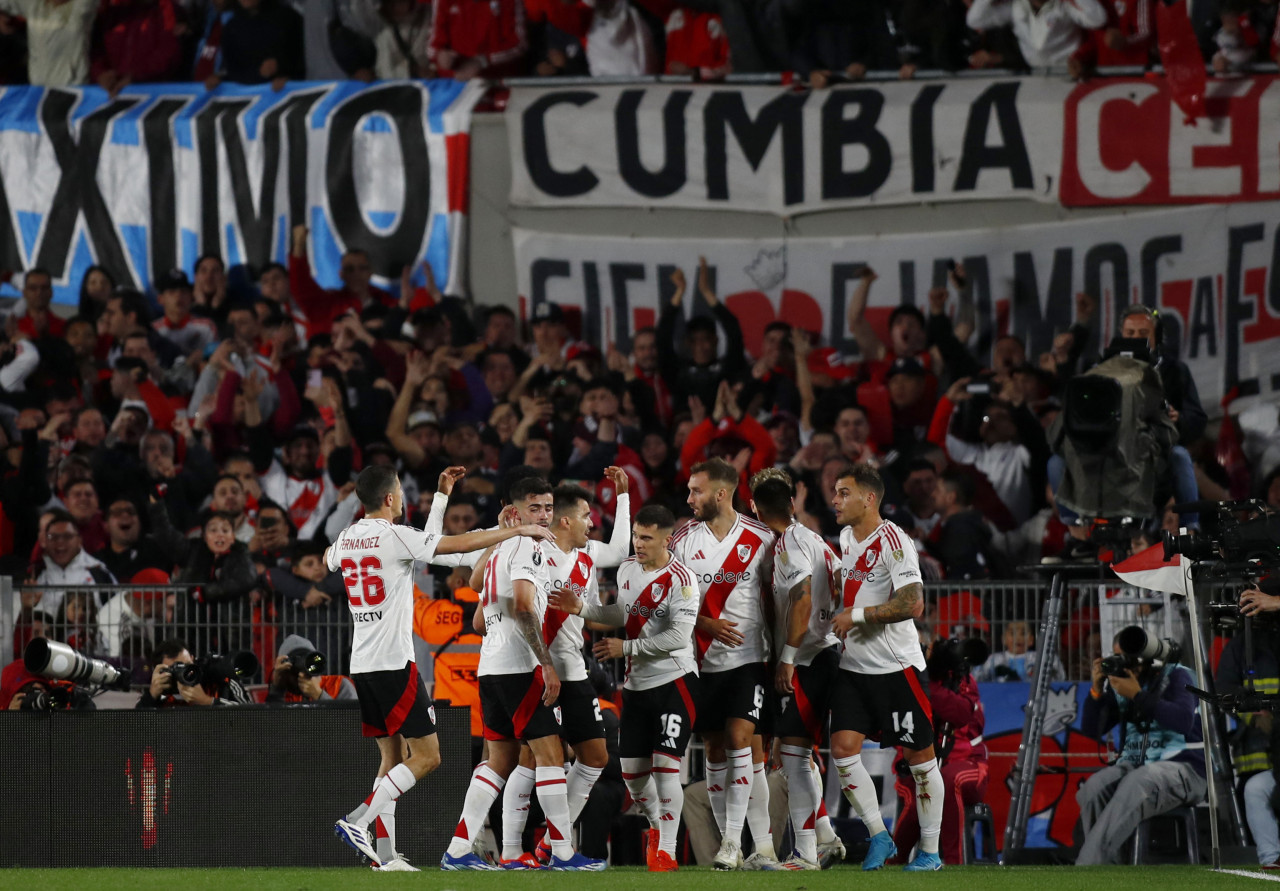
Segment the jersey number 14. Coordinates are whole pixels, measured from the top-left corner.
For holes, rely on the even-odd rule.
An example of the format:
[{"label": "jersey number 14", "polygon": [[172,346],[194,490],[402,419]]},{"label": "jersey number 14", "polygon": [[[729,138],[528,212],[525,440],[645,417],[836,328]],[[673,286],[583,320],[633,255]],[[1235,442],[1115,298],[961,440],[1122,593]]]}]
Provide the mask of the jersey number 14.
[{"label": "jersey number 14", "polygon": [[358,565],[354,560],[346,559],[341,562],[340,566],[349,601],[353,607],[370,606],[377,606],[385,600],[387,595],[383,581],[377,571],[381,569],[380,559],[371,555],[363,558]]}]

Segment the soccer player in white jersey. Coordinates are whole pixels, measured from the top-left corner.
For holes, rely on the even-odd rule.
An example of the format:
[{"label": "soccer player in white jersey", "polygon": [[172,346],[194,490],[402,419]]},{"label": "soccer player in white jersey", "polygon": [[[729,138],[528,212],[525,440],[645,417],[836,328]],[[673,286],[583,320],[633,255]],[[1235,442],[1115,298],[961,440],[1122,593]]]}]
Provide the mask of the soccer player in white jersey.
[{"label": "soccer player in white jersey", "polygon": [[776,663],[774,687],[781,698],[774,733],[779,740],[783,771],[788,783],[788,799],[796,850],[783,865],[789,869],[816,870],[824,859],[828,864],[843,860],[844,848],[828,821],[819,818],[823,790],[811,760],[812,746],[822,740],[830,704],[830,695],[839,665],[839,641],[830,627],[838,605],[839,559],[819,534],[796,522],[794,515],[794,487],[789,477],[782,471],[770,467],[752,477],[752,507],[758,518],[778,536],[773,551],[773,585]]},{"label": "soccer player in white jersey", "polygon": [[[521,742],[527,743],[535,759],[535,788],[546,819],[552,853],[549,869],[577,871],[604,869],[604,861],[587,858],[574,851],[570,839],[571,824],[561,738],[560,679],[542,632],[550,585],[547,557],[549,552],[536,542],[527,541],[522,545],[499,544],[486,561],[481,602],[485,632],[477,671],[485,737],[488,742],[488,761],[478,766],[469,785],[461,818],[440,864],[443,870],[488,870],[497,869],[473,852],[473,845],[490,806],[519,762]],[[510,495],[514,505],[542,497],[550,515],[551,487],[544,479],[526,478],[512,486]]]},{"label": "soccer player in white jersey", "polygon": [[[700,657],[701,697],[696,728],[706,744],[708,794],[723,841],[712,866],[717,869],[782,869],[774,854],[768,814],[768,789],[761,733],[768,732],[768,692],[773,685],[768,673],[769,643],[764,598],[770,584],[773,532],[753,518],[735,512],[732,499],[740,476],[736,468],[722,459],[712,459],[692,467],[687,501],[697,520],[673,536],[672,549],[678,559],[694,572],[702,595],[696,642]],[[741,850],[743,823],[749,823],[756,850],[744,863]]]},{"label": "soccer player in white jersey", "polygon": [[[375,465],[362,470],[355,489],[366,516],[346,529],[324,553],[328,570],[342,573],[355,629],[349,668],[360,702],[364,735],[377,738],[381,759],[373,794],[334,826],[336,834],[379,868],[391,871],[416,871],[400,858],[381,859],[365,827],[441,762],[433,707],[413,660],[413,568],[415,561],[429,561],[435,553],[475,550],[518,536],[547,540],[552,537],[545,528],[529,526],[443,537],[400,525],[403,514],[403,490],[393,467]],[[463,467],[445,471],[456,479],[464,474]],[[408,743],[409,757],[403,758],[403,744]]]},{"label": "soccer player in white jersey", "polygon": [[625,628],[625,638],[605,638],[595,645],[597,659],[625,658],[627,668],[619,733],[619,749],[623,776],[633,799],[642,807],[651,825],[646,854],[650,872],[676,871],[675,849],[684,796],[678,772],[696,719],[697,671],[693,640],[699,597],[692,573],[668,550],[675,519],[667,508],[649,504],[635,516],[632,536],[636,555],[622,564],[617,573],[617,601],[609,606],[586,600],[568,586],[552,593],[551,606],[597,624]]},{"label": "soccer player in white jersey", "polygon": [[919,854],[905,869],[909,871],[932,871],[943,867],[938,851],[945,791],[933,748],[932,714],[923,672],[926,664],[912,619],[923,615],[923,590],[917,554],[907,532],[879,515],[884,488],[879,472],[868,464],[855,464],[839,473],[832,502],[838,522],[845,526],[841,533],[842,571],[841,611],[833,619],[833,629],[845,641],[832,697],[831,748],[845,795],[866,826],[871,842],[862,869],[879,869],[897,850],[883,823],[874,784],[859,755],[865,738],[878,732],[881,747],[903,746],[916,785],[920,833]]},{"label": "soccer player in white jersey", "polygon": [[[576,823],[595,783],[608,762],[603,721],[595,691],[590,682],[582,653],[584,624],[581,618],[552,609],[544,619],[543,632],[561,681],[560,705],[562,716],[561,736],[572,748],[576,760],[566,773],[571,825]],[[591,495],[579,486],[561,485],[553,490],[551,527],[556,537],[555,545],[545,548],[552,591],[568,588],[587,602],[599,602],[596,556],[607,548],[603,542],[591,540]],[[522,747],[520,764],[508,779],[503,792],[502,850],[499,862],[505,869],[535,868],[550,861],[551,849],[545,838],[533,855],[523,851],[521,839],[526,825],[535,779],[535,766],[530,749]],[[621,498],[611,542],[621,534],[630,537],[630,513],[626,507],[627,477],[620,468],[610,467],[606,471]],[[518,512],[528,502],[517,502]]]}]

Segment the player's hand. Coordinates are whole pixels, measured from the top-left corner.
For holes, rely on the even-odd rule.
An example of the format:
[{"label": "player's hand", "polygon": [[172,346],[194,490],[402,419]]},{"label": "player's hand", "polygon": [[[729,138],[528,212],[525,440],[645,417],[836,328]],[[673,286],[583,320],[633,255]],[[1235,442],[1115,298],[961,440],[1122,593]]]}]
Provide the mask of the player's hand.
[{"label": "player's hand", "polygon": [[781,737],[774,735],[770,751],[768,762],[771,769],[776,770],[783,769],[781,747]]},{"label": "player's hand", "polygon": [[834,618],[832,624],[832,629],[838,638],[844,640],[854,626],[852,615],[852,608],[840,611]]},{"label": "player's hand", "polygon": [[447,468],[439,475],[437,488],[437,492],[447,497],[451,495],[454,485],[466,475],[466,469],[462,466],[452,466]]},{"label": "player's hand", "polygon": [[616,495],[628,494],[629,484],[629,480],[624,470],[616,466],[611,466],[606,468],[604,472],[606,477],[610,480],[614,487]]},{"label": "player's hand", "polygon": [[544,693],[542,698],[543,704],[549,707],[554,705],[558,698],[561,682],[554,668],[551,664],[544,664],[542,668],[544,688]]},{"label": "player's hand", "polygon": [[548,528],[532,524],[527,524],[516,527],[518,536],[528,537],[538,540],[553,542],[555,541],[555,536]]},{"label": "player's hand", "polygon": [[499,518],[499,524],[500,528],[515,528],[521,525],[518,509],[513,505],[509,505],[501,511]]},{"label": "player's hand", "polygon": [[707,623],[710,627],[711,634],[715,640],[731,648],[735,648],[745,642],[742,634],[735,630],[738,623],[723,619],[708,619]]},{"label": "player's hand", "polygon": [[593,653],[597,659],[601,661],[622,658],[624,654],[623,652],[624,640],[614,637],[606,637],[597,642],[593,649]]},{"label": "player's hand", "polygon": [[582,601],[573,593],[566,589],[554,589],[548,595],[548,607],[572,614],[580,614],[582,607]]},{"label": "player's hand", "polygon": [[785,694],[794,694],[793,678],[795,667],[792,663],[778,662],[775,674],[775,686],[778,692]]},{"label": "player's hand", "polygon": [[1254,616],[1266,612],[1280,610],[1280,597],[1267,594],[1255,587],[1243,592],[1239,602],[1241,613],[1246,616]]}]

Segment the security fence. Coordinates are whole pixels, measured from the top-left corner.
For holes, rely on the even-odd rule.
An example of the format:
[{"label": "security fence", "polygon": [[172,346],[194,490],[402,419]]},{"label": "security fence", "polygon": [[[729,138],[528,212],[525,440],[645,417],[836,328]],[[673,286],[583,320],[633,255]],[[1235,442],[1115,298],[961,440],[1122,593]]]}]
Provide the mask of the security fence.
[{"label": "security fence", "polygon": [[[184,641],[194,656],[251,651],[263,666],[258,681],[265,681],[283,641],[291,634],[302,637],[327,658],[325,674],[347,673],[352,631],[349,611],[341,597],[312,604],[256,591],[248,598],[209,604],[198,597],[198,589],[179,585],[151,586],[106,585],[46,587],[13,585],[7,578],[0,581],[0,667],[19,657],[32,637],[60,639],[84,654],[107,660],[131,673],[135,685],[148,683],[152,651],[163,641],[174,638]],[[1048,591],[1048,580],[968,582],[956,581],[926,583],[926,612],[916,623],[923,647],[938,638],[979,638],[988,644],[992,656],[974,671],[983,681],[1026,680],[1036,669],[1037,636]],[[1060,657],[1050,668],[1059,680],[1086,680],[1093,659],[1110,651],[1110,642],[1119,628],[1136,623],[1155,635],[1181,641],[1186,635],[1185,605],[1179,598],[1135,588],[1113,579],[1070,582],[1061,626]],[[605,667],[620,685],[622,663]],[[612,597],[612,589],[602,585],[603,597]]]}]

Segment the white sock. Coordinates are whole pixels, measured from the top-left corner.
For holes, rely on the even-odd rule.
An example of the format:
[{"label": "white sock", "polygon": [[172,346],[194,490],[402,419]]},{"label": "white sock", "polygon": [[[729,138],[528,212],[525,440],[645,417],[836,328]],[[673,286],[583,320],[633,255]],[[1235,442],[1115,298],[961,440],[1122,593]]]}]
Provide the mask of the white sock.
[{"label": "white sock", "polygon": [[769,788],[765,765],[762,763],[753,765],[753,779],[747,807],[747,821],[753,840],[755,852],[769,859],[776,859],[771,830],[771,823],[769,813]]},{"label": "white sock", "polygon": [[[397,802],[393,800],[386,804],[381,813],[375,820],[375,843],[378,856],[384,863],[396,858],[395,845],[395,815]],[[375,781],[375,792],[377,785],[377,781]]]},{"label": "white sock", "polygon": [[706,786],[714,818],[721,837],[725,830],[726,808],[726,788],[727,762],[721,762],[713,763],[709,761],[706,764]]},{"label": "white sock", "polygon": [[518,765],[509,777],[503,791],[502,820],[502,847],[501,860],[517,860],[523,853],[522,837],[528,818],[535,782],[535,769]]},{"label": "white sock", "polygon": [[740,845],[750,796],[753,777],[752,750],[749,747],[727,751],[728,769],[726,776],[725,815],[725,829],[723,838]]},{"label": "white sock", "polygon": [[567,783],[564,770],[561,764],[549,767],[536,767],[536,788],[539,802],[545,815],[547,824],[547,838],[551,846],[554,856],[562,860],[572,859],[574,853],[570,837],[571,825],[567,795]]},{"label": "white sock", "polygon": [[916,784],[916,800],[920,831],[920,849],[923,853],[938,854],[939,838],[943,816],[945,792],[944,783],[936,758],[919,764],[911,765],[910,769]]},{"label": "white sock", "polygon": [[681,760],[665,754],[655,753],[653,757],[653,777],[659,797],[659,849],[674,858],[684,799],[683,788],[680,782],[680,768]]},{"label": "white sock", "polygon": [[804,747],[783,745],[781,749],[783,771],[788,783],[788,803],[795,843],[795,854],[808,862],[817,862],[817,844],[815,831],[816,819],[816,791],[810,769],[810,750]]},{"label": "white sock", "polygon": [[592,789],[601,775],[603,768],[590,767],[579,761],[574,763],[568,772],[567,777],[568,797],[571,823],[576,823],[589,798]]},{"label": "white sock", "polygon": [[487,762],[482,762],[473,773],[464,802],[463,812],[447,851],[450,856],[461,857],[471,852],[472,842],[481,830],[490,807],[502,792],[505,780],[494,771],[488,767]]},{"label": "white sock", "polygon": [[810,760],[810,767],[816,805],[816,812],[817,816],[815,829],[817,844],[822,845],[829,844],[837,839],[825,806],[825,790],[821,772],[816,762]]},{"label": "white sock", "polygon": [[646,815],[652,829],[656,830],[660,828],[659,797],[655,781],[651,773],[651,762],[647,759],[621,758],[622,776],[632,798]]},{"label": "white sock", "polygon": [[363,825],[374,821],[380,814],[387,803],[396,799],[415,785],[416,779],[411,769],[402,763],[392,768],[376,785],[372,794],[346,818],[348,822],[358,825]]},{"label": "white sock", "polygon": [[863,822],[869,836],[877,835],[885,830],[874,782],[862,762],[860,754],[843,759],[837,758],[835,762],[840,778],[843,793]]}]

